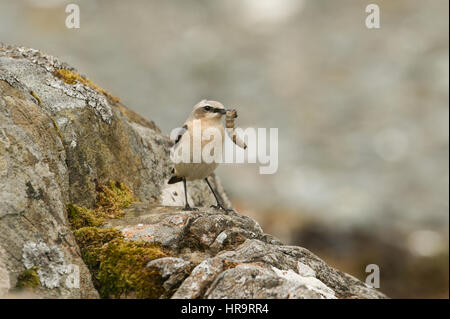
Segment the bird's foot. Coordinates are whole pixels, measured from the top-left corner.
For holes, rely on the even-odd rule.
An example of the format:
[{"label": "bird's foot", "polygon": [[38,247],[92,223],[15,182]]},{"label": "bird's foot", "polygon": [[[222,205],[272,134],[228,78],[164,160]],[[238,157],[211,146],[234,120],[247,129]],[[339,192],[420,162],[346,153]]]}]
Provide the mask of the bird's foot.
[{"label": "bird's foot", "polygon": [[188,205],[186,205],[183,210],[188,211],[198,211],[198,208],[192,207],[191,207]]},{"label": "bird's foot", "polygon": [[236,212],[232,209],[228,209],[219,204],[217,205],[212,205],[209,207],[216,209],[225,211],[227,213]]}]

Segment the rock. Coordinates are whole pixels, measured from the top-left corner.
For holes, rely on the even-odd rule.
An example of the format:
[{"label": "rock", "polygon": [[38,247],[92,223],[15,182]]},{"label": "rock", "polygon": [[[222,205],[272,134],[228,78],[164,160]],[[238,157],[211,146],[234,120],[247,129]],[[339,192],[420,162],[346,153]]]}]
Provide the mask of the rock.
[{"label": "rock", "polygon": [[161,271],[165,289],[172,298],[385,298],[383,294],[368,287],[357,279],[332,268],[305,248],[284,245],[271,236],[264,233],[257,223],[250,218],[234,213],[225,214],[221,211],[211,208],[198,211],[184,211],[178,208],[159,206],[143,203],[137,203],[124,210],[125,214],[122,218],[109,220],[105,227],[114,227],[121,230],[127,240],[157,243],[170,250],[176,257],[165,257],[151,261],[147,266],[158,267]]},{"label": "rock", "polygon": [[169,257],[164,257],[162,258],[156,259],[148,263],[146,267],[155,267],[159,269],[163,280],[165,280],[163,286],[165,290],[169,292],[183,281],[190,273],[193,267],[192,263],[181,258]]},{"label": "rock", "polygon": [[0,245],[0,298],[5,297],[11,287],[10,286],[10,279],[5,265],[3,260],[6,259],[3,248]]},{"label": "rock", "polygon": [[[121,104],[118,99],[94,84],[71,67],[55,58],[33,49],[3,45],[0,49],[0,230],[0,296],[37,296],[43,298],[96,298],[113,290],[116,297],[150,296],[168,298],[383,298],[383,294],[367,286],[351,276],[334,269],[305,248],[284,245],[274,237],[264,233],[258,223],[251,218],[206,207],[215,202],[206,184],[201,181],[189,183],[189,202],[202,209],[198,211],[183,211],[184,197],[181,183],[167,185],[172,167],[169,157],[170,141],[154,123],[141,117]],[[129,187],[139,201],[104,220],[106,209],[95,225],[70,223],[66,206],[76,213],[79,206],[83,206],[83,214],[98,214],[98,184],[116,180]],[[114,270],[114,260],[121,260],[122,253],[133,263],[133,269],[142,269],[138,291],[126,281],[122,291],[107,279],[110,270],[126,277],[126,264]],[[19,278],[26,278],[25,274],[39,276],[38,287],[24,292],[17,289]],[[212,181],[225,205],[231,207],[218,178],[213,176]],[[148,257],[135,256],[144,251]],[[153,280],[145,285],[141,285],[143,280]]]},{"label": "rock", "polygon": [[[139,200],[167,205],[182,205],[184,200],[181,185],[166,185],[171,169],[169,159],[170,139],[163,135],[154,123],[141,117],[121,104],[114,98],[77,73],[75,69],[53,57],[37,50],[0,44],[0,245],[4,251],[0,256],[0,283],[2,292],[8,285],[13,289],[20,273],[29,267],[39,266],[41,279],[44,284],[38,293],[42,297],[87,298],[99,297],[91,282],[89,272],[80,257],[80,253],[69,226],[65,207],[68,202],[89,207],[94,206],[96,181],[117,180],[130,186]],[[190,189],[190,200],[197,205],[213,202],[213,198],[204,184],[196,181]],[[67,288],[65,282],[70,275],[67,271],[71,264],[78,266],[81,276],[80,288]],[[49,250],[56,259],[48,262],[44,257]],[[229,207],[229,202],[222,191],[222,198]]]}]

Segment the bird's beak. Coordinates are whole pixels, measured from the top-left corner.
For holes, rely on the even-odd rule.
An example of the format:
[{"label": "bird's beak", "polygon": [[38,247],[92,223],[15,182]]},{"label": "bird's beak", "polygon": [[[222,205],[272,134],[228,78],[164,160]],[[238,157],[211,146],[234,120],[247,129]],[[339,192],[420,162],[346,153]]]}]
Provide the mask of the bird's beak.
[{"label": "bird's beak", "polygon": [[223,115],[226,114],[227,110],[228,109],[221,109],[217,108],[213,111],[215,111],[215,113],[219,113]]}]

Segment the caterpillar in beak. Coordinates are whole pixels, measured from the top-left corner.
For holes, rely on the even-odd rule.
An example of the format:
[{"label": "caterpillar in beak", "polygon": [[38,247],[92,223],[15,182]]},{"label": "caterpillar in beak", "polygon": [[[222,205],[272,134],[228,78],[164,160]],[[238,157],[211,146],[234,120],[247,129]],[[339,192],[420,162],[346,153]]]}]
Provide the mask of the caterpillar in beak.
[{"label": "caterpillar in beak", "polygon": [[246,143],[239,137],[235,131],[235,120],[237,117],[237,111],[234,109],[229,109],[226,111],[225,118],[225,125],[226,131],[228,135],[236,145],[244,149],[248,148],[247,147]]}]

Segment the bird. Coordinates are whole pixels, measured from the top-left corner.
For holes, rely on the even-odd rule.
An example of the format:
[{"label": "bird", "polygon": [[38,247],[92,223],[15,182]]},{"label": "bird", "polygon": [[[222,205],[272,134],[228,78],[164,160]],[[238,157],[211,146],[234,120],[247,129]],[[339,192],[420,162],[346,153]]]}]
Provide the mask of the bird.
[{"label": "bird", "polygon": [[[174,168],[172,171],[173,176],[169,179],[168,184],[183,182],[185,198],[185,205],[184,210],[199,210],[189,205],[187,197],[187,190],[186,181],[205,180],[216,201],[216,205],[212,205],[211,207],[229,212],[234,210],[225,208],[218,198],[217,194],[209,182],[208,178],[220,164],[215,161],[209,163],[205,162],[203,158],[198,162],[193,162],[193,149],[194,121],[200,121],[201,129],[202,137],[204,130],[211,128],[216,129],[221,133],[221,145],[223,148],[225,137],[224,135],[225,131],[222,118],[228,111],[221,102],[214,101],[205,99],[196,104],[188,118],[178,133],[174,144],[172,148],[172,152],[177,152],[179,147],[189,147],[190,155],[190,160],[186,162],[182,161],[174,164]],[[202,150],[211,140],[202,138],[201,143]]]}]

